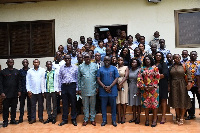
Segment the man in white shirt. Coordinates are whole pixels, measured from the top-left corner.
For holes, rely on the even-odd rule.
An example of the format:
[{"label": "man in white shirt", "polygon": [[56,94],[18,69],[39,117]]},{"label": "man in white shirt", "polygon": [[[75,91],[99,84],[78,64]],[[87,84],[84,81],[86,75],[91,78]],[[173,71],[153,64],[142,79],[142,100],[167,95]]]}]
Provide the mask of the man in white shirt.
[{"label": "man in white shirt", "polygon": [[38,111],[39,121],[43,123],[43,94],[41,93],[44,93],[44,83],[45,69],[44,69],[40,67],[39,68],[40,62],[38,59],[35,59],[33,62],[34,68],[29,69],[27,73],[26,80],[26,86],[28,93],[29,96],[31,101],[31,122],[30,120],[29,124],[32,124],[36,122],[36,102],[38,102]]}]

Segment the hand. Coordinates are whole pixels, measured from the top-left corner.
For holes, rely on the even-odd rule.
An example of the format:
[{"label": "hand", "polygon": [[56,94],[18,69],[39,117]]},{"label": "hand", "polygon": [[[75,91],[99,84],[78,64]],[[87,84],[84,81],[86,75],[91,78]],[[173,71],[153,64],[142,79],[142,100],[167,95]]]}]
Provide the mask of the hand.
[{"label": "hand", "polygon": [[21,96],[21,92],[18,92],[18,96],[20,97]]},{"label": "hand", "polygon": [[32,92],[30,91],[28,91],[28,95],[31,99],[32,96]]},{"label": "hand", "polygon": [[6,98],[6,95],[3,93],[1,93],[1,98],[4,99]]},{"label": "hand", "polygon": [[111,86],[106,86],[106,92],[111,93]]},{"label": "hand", "polygon": [[120,85],[117,86],[118,90],[118,91],[122,91],[122,86]]}]

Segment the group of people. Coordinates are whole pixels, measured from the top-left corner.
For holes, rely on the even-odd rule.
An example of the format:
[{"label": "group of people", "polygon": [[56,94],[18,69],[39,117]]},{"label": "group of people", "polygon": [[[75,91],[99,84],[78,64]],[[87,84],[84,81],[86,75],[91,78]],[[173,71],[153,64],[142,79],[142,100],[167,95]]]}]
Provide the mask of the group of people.
[{"label": "group of people", "polygon": [[[112,121],[112,125],[116,127],[118,123],[125,124],[127,106],[132,106],[133,112],[133,118],[128,122],[138,124],[140,120],[141,107],[144,108],[146,117],[145,126],[149,126],[149,112],[153,111],[153,119],[150,127],[155,127],[157,124],[157,117],[158,107],[162,106],[162,116],[160,124],[164,124],[166,121],[167,100],[169,99],[169,105],[176,110],[176,123],[183,126],[184,120],[184,116],[188,114],[187,120],[195,119],[195,101],[194,94],[200,101],[200,61],[197,60],[197,51],[191,51],[189,55],[187,50],[182,51],[183,61],[179,54],[172,55],[165,45],[165,39],[159,39],[159,31],[154,32],[154,39],[147,44],[144,37],[138,33],[135,35],[136,41],[133,41],[133,38],[130,34],[127,38],[126,31],[116,30],[116,37],[112,37],[109,31],[106,32],[106,38],[101,38],[98,32],[94,32],[94,40],[90,36],[85,43],[85,36],[80,37],[80,44],[76,41],[72,42],[72,38],[67,38],[67,47],[59,46],[53,61],[46,61],[46,69],[40,67],[40,61],[37,59],[33,60],[33,68],[29,68],[29,62],[26,58],[22,62],[23,68],[19,70],[14,69],[14,59],[8,59],[6,63],[8,67],[4,69],[0,72],[0,93],[3,100],[3,127],[8,127],[9,107],[11,107],[11,117],[10,124],[17,124],[23,122],[25,99],[27,99],[28,120],[30,125],[36,122],[36,104],[38,101],[38,113],[39,121],[45,124],[51,122],[55,125],[56,121],[57,113],[60,113],[60,99],[62,99],[62,122],[57,125],[62,126],[68,123],[69,105],[71,108],[71,123],[77,127],[76,116],[82,112],[81,106],[83,106],[84,119],[82,125],[85,126],[90,122],[93,126],[96,126],[95,117],[97,113],[102,112],[102,120],[101,126],[107,125],[107,108],[108,102],[111,107]],[[48,117],[46,121],[43,120],[43,106],[44,98],[46,98],[46,105]],[[18,96],[20,101],[20,112],[19,121],[15,121]],[[50,107],[53,103],[53,108]]]}]

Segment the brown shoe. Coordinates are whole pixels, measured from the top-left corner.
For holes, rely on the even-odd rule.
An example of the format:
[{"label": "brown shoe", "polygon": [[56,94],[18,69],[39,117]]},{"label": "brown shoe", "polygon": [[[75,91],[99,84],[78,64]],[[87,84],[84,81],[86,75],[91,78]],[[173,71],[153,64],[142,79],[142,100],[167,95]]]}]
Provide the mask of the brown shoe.
[{"label": "brown shoe", "polygon": [[91,124],[94,126],[96,126],[96,122],[95,121],[91,121]]},{"label": "brown shoe", "polygon": [[86,121],[84,121],[82,125],[83,126],[85,126],[89,123]]}]

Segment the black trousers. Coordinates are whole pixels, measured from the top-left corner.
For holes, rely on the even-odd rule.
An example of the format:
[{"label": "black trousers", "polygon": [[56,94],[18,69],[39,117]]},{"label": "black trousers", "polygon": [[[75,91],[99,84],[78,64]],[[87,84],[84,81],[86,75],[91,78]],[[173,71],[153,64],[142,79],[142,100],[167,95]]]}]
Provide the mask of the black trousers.
[{"label": "black trousers", "polygon": [[[189,115],[190,116],[194,116],[195,114],[195,94],[196,94],[198,101],[199,105],[200,103],[200,94],[198,92],[198,88],[196,87],[192,87],[191,90],[193,94],[194,99],[193,97],[191,102],[192,106],[191,108],[187,110]],[[200,109],[200,104],[199,107]]]},{"label": "black trousers", "polygon": [[3,101],[3,120],[4,124],[6,122],[8,122],[9,112],[9,107],[11,107],[11,120],[15,120],[16,116],[16,111],[18,100],[18,98],[16,97],[12,98],[5,98]]},{"label": "black trousers", "polygon": [[21,92],[21,96],[19,97],[20,105],[20,114],[19,119],[23,119],[24,113],[25,100],[27,99],[27,108],[28,114],[27,112],[28,116],[27,116],[29,121],[30,119],[31,121],[31,104],[30,97],[29,97],[27,92]]},{"label": "black trousers", "polygon": [[68,119],[68,115],[69,111],[68,108],[71,102],[71,119],[76,119],[77,114],[76,111],[76,84],[74,81],[73,83],[66,85],[68,84],[62,84],[62,88],[61,86],[62,89],[61,94],[63,106],[63,112],[62,119],[63,121],[67,121]]},{"label": "black trousers", "polygon": [[38,115],[39,119],[43,119],[43,101],[44,101],[42,93],[38,93],[40,94],[32,94],[31,99],[31,119],[34,120],[36,119],[36,104],[38,101]]},{"label": "black trousers", "polygon": [[[57,92],[47,93],[49,92],[45,93],[46,103],[46,105],[48,117],[50,119],[56,118],[57,114],[57,97],[56,99],[57,95]],[[53,112],[51,115],[52,110],[51,105],[51,101],[52,99],[53,107]]]}]

